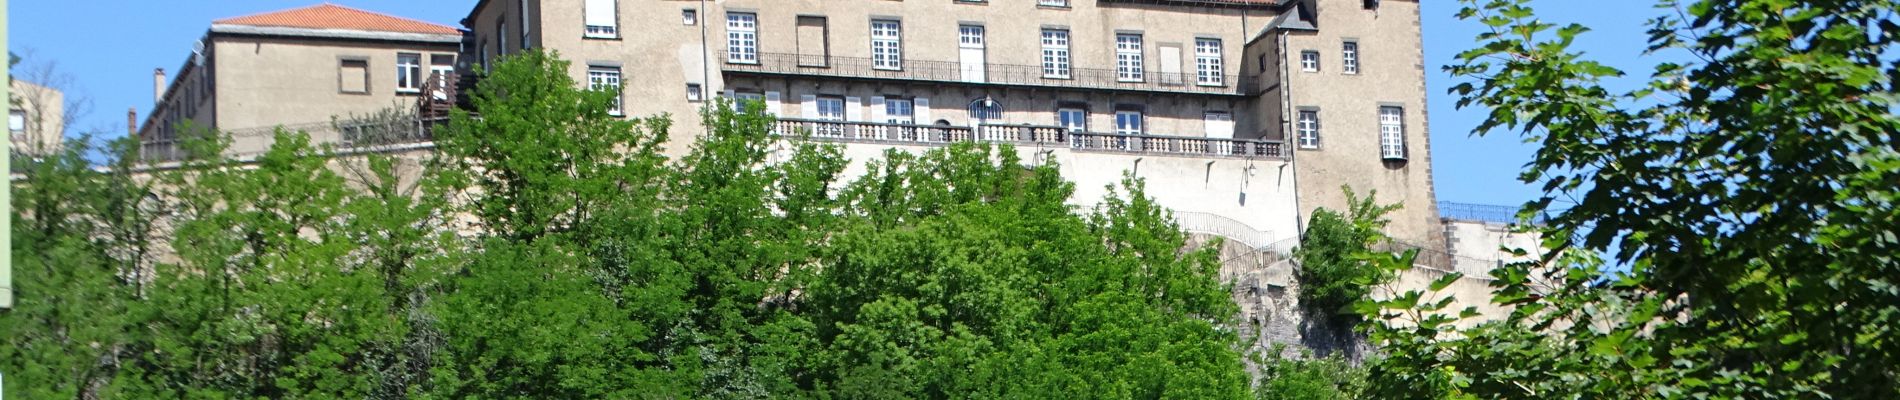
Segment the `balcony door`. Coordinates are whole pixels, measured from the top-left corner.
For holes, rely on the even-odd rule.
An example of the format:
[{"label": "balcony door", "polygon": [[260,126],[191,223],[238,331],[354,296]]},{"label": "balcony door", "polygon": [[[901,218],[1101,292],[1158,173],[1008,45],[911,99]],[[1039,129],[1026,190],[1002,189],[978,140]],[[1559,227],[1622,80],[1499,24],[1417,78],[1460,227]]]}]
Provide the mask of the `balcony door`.
[{"label": "balcony door", "polygon": [[446,54],[433,54],[431,58],[430,68],[431,72],[430,79],[438,80],[434,84],[434,89],[430,94],[432,98],[438,101],[444,101],[451,100],[447,89],[456,83],[451,80],[455,72],[454,60],[455,56]]},{"label": "balcony door", "polygon": [[986,82],[985,59],[985,32],[983,26],[971,25],[964,25],[959,28],[960,80],[966,82],[981,83]]},{"label": "balcony door", "polygon": [[1205,113],[1205,137],[1212,139],[1233,139],[1234,123],[1231,114],[1227,112],[1211,111]]}]

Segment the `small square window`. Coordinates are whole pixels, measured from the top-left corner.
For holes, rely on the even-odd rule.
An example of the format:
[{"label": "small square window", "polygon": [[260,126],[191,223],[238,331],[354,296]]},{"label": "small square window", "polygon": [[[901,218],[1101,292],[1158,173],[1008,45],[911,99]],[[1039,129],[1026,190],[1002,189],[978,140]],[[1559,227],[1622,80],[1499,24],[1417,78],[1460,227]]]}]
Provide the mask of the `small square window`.
[{"label": "small square window", "polygon": [[692,9],[682,9],[682,23],[689,26],[693,25],[697,25],[697,17],[696,10]]},{"label": "small square window", "polygon": [[696,102],[701,101],[703,97],[702,85],[697,83],[686,83],[687,97],[688,101]]}]

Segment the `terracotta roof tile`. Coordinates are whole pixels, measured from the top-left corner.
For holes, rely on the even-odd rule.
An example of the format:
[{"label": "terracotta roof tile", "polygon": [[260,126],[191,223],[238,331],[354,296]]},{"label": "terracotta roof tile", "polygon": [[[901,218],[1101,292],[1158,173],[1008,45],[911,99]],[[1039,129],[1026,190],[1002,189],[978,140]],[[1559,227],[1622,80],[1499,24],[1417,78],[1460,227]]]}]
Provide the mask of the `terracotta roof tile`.
[{"label": "terracotta roof tile", "polygon": [[336,29],[429,34],[460,34],[456,28],[326,3],[321,5],[215,20],[213,24],[322,29]]}]

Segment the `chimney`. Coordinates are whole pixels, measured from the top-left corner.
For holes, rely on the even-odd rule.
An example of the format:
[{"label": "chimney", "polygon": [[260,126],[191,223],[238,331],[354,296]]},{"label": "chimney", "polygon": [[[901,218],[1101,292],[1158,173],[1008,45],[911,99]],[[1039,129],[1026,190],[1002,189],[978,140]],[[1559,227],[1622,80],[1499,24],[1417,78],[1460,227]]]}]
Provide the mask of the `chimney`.
[{"label": "chimney", "polygon": [[154,101],[156,103],[162,101],[162,97],[164,93],[166,81],[166,76],[163,68],[156,68],[153,75]]},{"label": "chimney", "polygon": [[126,115],[127,127],[127,136],[135,138],[139,136],[138,126],[136,118],[136,107],[128,107],[128,111]]}]

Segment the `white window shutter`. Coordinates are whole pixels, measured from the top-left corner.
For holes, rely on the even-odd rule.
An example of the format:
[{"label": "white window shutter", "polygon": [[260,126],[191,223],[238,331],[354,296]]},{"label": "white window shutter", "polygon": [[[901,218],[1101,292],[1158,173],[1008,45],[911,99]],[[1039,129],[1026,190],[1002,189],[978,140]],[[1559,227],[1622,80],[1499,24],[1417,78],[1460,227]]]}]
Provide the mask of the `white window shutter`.
[{"label": "white window shutter", "polygon": [[930,103],[927,98],[919,97],[913,100],[913,114],[916,124],[923,125],[929,125],[934,123],[930,113]]},{"label": "white window shutter", "polygon": [[818,106],[816,102],[818,98],[814,95],[801,95],[801,117],[809,120],[817,118]]},{"label": "white window shutter", "polygon": [[774,116],[782,116],[782,98],[780,92],[769,91],[764,93],[765,110],[767,114]]},{"label": "white window shutter", "polygon": [[846,97],[846,120],[856,122],[864,121],[864,114],[862,97]]},{"label": "white window shutter", "polygon": [[584,23],[590,26],[617,26],[616,9],[616,0],[585,0]]},{"label": "white window shutter", "polygon": [[871,117],[870,122],[883,123],[888,121],[885,98],[881,96],[874,96],[870,98],[869,106]]}]

